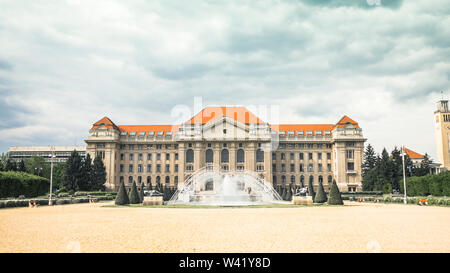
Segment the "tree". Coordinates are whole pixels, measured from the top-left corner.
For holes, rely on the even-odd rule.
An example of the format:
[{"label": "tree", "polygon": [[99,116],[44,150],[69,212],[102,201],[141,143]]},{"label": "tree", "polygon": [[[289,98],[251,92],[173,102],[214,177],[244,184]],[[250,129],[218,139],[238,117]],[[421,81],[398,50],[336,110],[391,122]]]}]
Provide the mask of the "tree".
[{"label": "tree", "polygon": [[92,169],[91,182],[91,188],[94,190],[103,190],[105,189],[106,175],[106,170],[102,160],[98,155],[94,160]]},{"label": "tree", "polygon": [[364,191],[372,191],[374,187],[375,181],[375,175],[374,170],[376,166],[376,157],[375,152],[373,148],[369,143],[364,153],[364,160],[362,166],[362,186]]},{"label": "tree", "polygon": [[319,180],[318,190],[316,194],[314,199],[314,203],[323,203],[327,202],[327,197],[325,192],[324,189],[322,181]]},{"label": "tree", "polygon": [[313,201],[315,198],[315,194],[312,181],[310,180],[309,179],[308,185],[308,189],[307,189],[309,197],[310,196],[312,196]]},{"label": "tree", "polygon": [[85,158],[82,162],[81,169],[81,177],[79,185],[79,189],[84,191],[93,190],[92,183],[93,174],[92,169],[92,161],[89,153],[87,153]]},{"label": "tree", "polygon": [[130,203],[129,198],[127,194],[127,192],[124,185],[124,183],[123,181],[120,183],[119,190],[116,197],[115,202],[116,205],[126,205]]},{"label": "tree", "polygon": [[24,161],[23,162],[23,158],[19,163],[17,171],[22,172],[27,172]]},{"label": "tree", "polygon": [[384,148],[382,152],[381,157],[376,161],[378,161],[377,168],[378,179],[375,180],[374,189],[376,191],[382,191],[385,183],[391,183],[392,175],[392,166],[389,155],[386,149]]},{"label": "tree", "polygon": [[339,190],[335,180],[334,179],[329,193],[328,204],[333,205],[343,205],[343,200],[342,202],[341,194]]},{"label": "tree", "polygon": [[44,157],[38,156],[32,156],[31,158],[27,158],[24,160],[25,166],[27,170],[28,173],[38,175],[49,179],[50,177],[50,166],[49,162],[46,161]]},{"label": "tree", "polygon": [[79,184],[81,184],[82,176],[82,171],[81,173],[82,165],[82,161],[80,156],[76,150],[74,150],[71,154],[66,163],[65,175],[62,184],[65,190],[70,191],[77,191],[79,188]]},{"label": "tree", "polygon": [[287,201],[291,201],[292,197],[292,189],[290,185],[287,189],[286,198],[285,200]]},{"label": "tree", "polygon": [[144,183],[141,183],[139,192],[140,202],[142,203],[144,200]]},{"label": "tree", "polygon": [[150,181],[148,184],[148,189],[149,191],[153,190],[152,187],[152,185]]},{"label": "tree", "polygon": [[418,176],[424,176],[430,174],[430,164],[432,164],[432,160],[430,159],[428,154],[426,154],[425,153],[424,158],[420,164],[420,166],[419,167],[415,169],[415,175]]},{"label": "tree", "polygon": [[401,154],[401,150],[397,149],[397,147],[395,147],[393,151],[391,153],[392,175],[391,184],[391,188],[395,190],[399,190],[399,182],[403,175],[403,162]]},{"label": "tree", "polygon": [[17,169],[16,162],[11,160],[9,157],[6,161],[5,168],[6,171],[17,171]]},{"label": "tree", "polygon": [[135,181],[134,180],[129,194],[129,200],[130,204],[136,204],[140,203],[140,200],[136,185]]}]

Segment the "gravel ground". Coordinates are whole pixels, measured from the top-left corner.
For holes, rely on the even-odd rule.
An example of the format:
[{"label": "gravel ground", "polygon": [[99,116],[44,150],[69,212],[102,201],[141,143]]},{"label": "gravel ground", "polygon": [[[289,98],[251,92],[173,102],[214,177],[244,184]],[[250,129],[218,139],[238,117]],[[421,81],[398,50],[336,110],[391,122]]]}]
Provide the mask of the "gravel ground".
[{"label": "gravel ground", "polygon": [[106,203],[65,205],[49,207],[0,209],[0,252],[445,252],[450,253],[450,208],[429,206],[425,207],[414,205],[354,203],[347,202],[345,207],[254,208],[120,208],[102,207]]}]

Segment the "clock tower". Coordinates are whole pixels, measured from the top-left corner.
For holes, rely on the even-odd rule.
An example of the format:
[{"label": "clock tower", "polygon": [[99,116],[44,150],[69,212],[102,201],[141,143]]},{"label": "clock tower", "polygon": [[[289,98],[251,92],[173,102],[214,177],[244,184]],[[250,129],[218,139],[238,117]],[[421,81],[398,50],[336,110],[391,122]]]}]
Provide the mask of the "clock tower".
[{"label": "clock tower", "polygon": [[450,169],[450,142],[449,144],[450,138],[450,112],[448,106],[448,100],[441,100],[437,102],[437,109],[435,112],[435,131],[437,154],[437,159],[446,169]]}]

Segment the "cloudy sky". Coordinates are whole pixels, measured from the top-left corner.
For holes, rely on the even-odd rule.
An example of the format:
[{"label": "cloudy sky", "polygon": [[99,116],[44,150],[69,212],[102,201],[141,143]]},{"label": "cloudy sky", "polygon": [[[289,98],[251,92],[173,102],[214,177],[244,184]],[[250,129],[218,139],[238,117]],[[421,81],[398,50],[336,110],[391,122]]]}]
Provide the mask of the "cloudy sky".
[{"label": "cloudy sky", "polygon": [[12,145],[82,145],[93,123],[106,115],[119,125],[132,124],[172,124],[180,120],[173,109],[181,106],[194,112],[194,97],[201,98],[203,105],[250,105],[279,107],[279,123],[335,123],[345,114],[359,122],[368,141],[379,151],[384,147],[391,149],[396,145],[405,145],[418,152],[436,155],[433,116],[436,101],[442,97],[450,98],[450,4],[447,0],[354,0],[218,1],[174,0],[106,1],[60,0],[50,1],[0,0],[0,152],[6,152]]}]

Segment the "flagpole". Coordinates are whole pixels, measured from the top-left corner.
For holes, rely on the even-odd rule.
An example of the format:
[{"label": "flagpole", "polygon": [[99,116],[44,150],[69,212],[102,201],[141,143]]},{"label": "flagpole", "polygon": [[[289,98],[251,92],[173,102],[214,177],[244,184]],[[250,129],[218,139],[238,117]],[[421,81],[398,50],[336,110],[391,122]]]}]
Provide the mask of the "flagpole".
[{"label": "flagpole", "polygon": [[402,156],[403,170],[403,174],[404,190],[404,204],[407,204],[407,200],[406,187],[406,182],[405,165],[405,155],[404,146],[402,146]]}]

